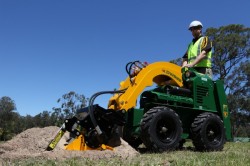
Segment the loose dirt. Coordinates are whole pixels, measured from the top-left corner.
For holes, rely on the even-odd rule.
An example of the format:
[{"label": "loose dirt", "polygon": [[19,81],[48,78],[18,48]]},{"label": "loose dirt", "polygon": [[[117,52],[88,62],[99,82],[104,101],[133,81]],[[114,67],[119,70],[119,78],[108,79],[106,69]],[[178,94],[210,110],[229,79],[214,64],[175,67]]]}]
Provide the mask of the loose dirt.
[{"label": "loose dirt", "polygon": [[0,144],[0,159],[6,159],[10,160],[19,159],[33,158],[54,159],[61,160],[69,158],[86,158],[97,159],[104,158],[119,157],[124,158],[133,157],[139,154],[136,150],[131,147],[128,143],[123,140],[121,146],[115,147],[113,151],[109,150],[105,150],[101,151],[97,150],[79,151],[70,151],[64,149],[64,144],[68,138],[66,133],[53,151],[47,151],[45,150],[52,139],[53,139],[59,128],[54,126],[49,127],[41,128],[32,128],[25,131],[19,134],[12,139],[4,143]]}]

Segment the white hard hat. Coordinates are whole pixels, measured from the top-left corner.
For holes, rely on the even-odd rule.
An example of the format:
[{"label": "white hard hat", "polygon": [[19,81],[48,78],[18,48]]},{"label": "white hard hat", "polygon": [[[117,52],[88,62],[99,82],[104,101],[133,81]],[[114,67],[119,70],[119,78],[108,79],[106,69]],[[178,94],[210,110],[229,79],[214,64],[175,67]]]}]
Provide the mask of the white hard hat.
[{"label": "white hard hat", "polygon": [[194,20],[196,21],[192,21],[189,26],[189,31],[190,29],[190,28],[199,26],[203,27],[202,23],[200,21]]}]

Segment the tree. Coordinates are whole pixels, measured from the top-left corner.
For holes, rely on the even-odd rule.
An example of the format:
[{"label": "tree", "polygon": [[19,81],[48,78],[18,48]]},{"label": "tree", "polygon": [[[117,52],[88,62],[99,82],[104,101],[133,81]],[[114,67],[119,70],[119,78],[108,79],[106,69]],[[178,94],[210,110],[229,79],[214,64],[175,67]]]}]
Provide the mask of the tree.
[{"label": "tree", "polygon": [[236,136],[242,136],[246,135],[243,133],[247,133],[248,137],[249,135],[249,130],[248,132],[242,132],[244,128],[244,130],[246,130],[250,128],[249,122],[250,120],[250,97],[249,99],[250,93],[249,79],[250,77],[250,65],[249,61],[245,61],[247,62],[242,62],[239,67],[236,68],[229,77],[232,80],[230,86],[229,84],[230,89],[229,90],[228,99],[229,107],[231,111],[231,116],[233,124],[232,126],[233,128],[233,134]]},{"label": "tree", "polygon": [[250,97],[249,99],[250,93],[250,85],[249,81],[250,75],[250,62],[248,61],[244,61],[246,62],[242,62],[239,67],[236,67],[234,71],[228,77],[229,80],[231,80],[229,83],[228,88],[229,86],[228,97],[229,105],[233,112],[240,112],[244,114],[250,114]]},{"label": "tree", "polygon": [[0,99],[0,140],[6,140],[10,139],[13,135],[15,127],[15,118],[19,115],[13,110],[16,110],[15,102],[9,97],[5,96],[1,98]]},{"label": "tree", "polygon": [[233,129],[233,133],[237,135],[243,132],[239,132],[238,129],[242,130],[242,128],[249,128],[250,104],[249,80],[250,76],[250,65],[249,61],[250,49],[250,28],[247,28],[242,25],[232,24],[233,25],[223,26],[217,29],[215,28],[208,28],[205,33],[213,42],[213,47],[214,51],[212,60],[213,62],[213,72],[214,76],[222,80],[224,80],[225,90],[227,94],[229,107],[231,114],[232,123]]},{"label": "tree", "polygon": [[38,127],[42,127],[51,126],[55,124],[56,123],[52,116],[51,116],[49,111],[42,111],[44,112],[37,114],[39,115],[34,116],[33,120],[34,122],[34,126]]},{"label": "tree", "polygon": [[53,109],[54,111],[51,116],[54,118],[56,117],[57,118],[56,122],[60,124],[56,124],[58,125],[62,124],[66,118],[69,118],[75,115],[77,110],[82,108],[86,107],[86,102],[87,104],[88,99],[83,95],[78,94],[73,91],[68,92],[70,93],[64,94],[61,98],[57,99],[59,100],[56,102],[61,104],[61,106],[57,108],[55,106]]},{"label": "tree", "polygon": [[11,112],[15,110],[16,110],[15,102],[9,97],[7,96],[3,96],[5,97],[0,98],[0,111],[7,112]]},{"label": "tree", "polygon": [[214,51],[213,56],[212,62],[213,60],[213,74],[225,82],[225,89],[226,91],[228,87],[229,89],[230,80],[231,82],[230,77],[228,77],[235,68],[235,67],[239,66],[240,62],[242,62],[249,58],[250,52],[250,28],[246,28],[242,25],[231,24],[233,25],[223,26],[217,29],[215,28],[208,28],[205,33],[213,42],[213,47]]},{"label": "tree", "polygon": [[176,59],[171,60],[168,62],[175,64],[179,66],[182,66],[182,58],[178,58]]}]

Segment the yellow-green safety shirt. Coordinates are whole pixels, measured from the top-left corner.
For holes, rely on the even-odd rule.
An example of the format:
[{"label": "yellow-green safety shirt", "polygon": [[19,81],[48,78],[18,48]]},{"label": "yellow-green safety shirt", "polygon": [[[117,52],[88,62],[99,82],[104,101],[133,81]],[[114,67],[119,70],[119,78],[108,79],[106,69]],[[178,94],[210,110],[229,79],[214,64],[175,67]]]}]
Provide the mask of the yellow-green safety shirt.
[{"label": "yellow-green safety shirt", "polygon": [[[196,58],[202,51],[202,48],[206,47],[207,43],[208,42],[209,42],[208,38],[207,36],[203,36],[201,37],[195,42],[191,42],[189,45],[187,53],[188,53],[188,63],[192,63]],[[211,68],[212,64],[211,61],[212,61],[211,57],[212,59],[212,50],[208,51],[206,57],[193,67],[207,67]]]}]

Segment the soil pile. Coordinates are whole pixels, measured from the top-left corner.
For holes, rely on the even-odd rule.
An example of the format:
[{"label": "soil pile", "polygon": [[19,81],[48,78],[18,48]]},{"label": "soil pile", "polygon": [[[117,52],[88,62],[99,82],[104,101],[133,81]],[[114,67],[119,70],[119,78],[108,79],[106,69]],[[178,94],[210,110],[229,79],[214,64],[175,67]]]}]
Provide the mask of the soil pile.
[{"label": "soil pile", "polygon": [[25,131],[19,134],[12,139],[4,143],[0,144],[0,158],[5,159],[11,159],[9,160],[15,159],[36,158],[55,159],[62,160],[60,159],[75,158],[90,158],[95,159],[117,157],[125,158],[129,157],[133,157],[139,154],[136,150],[131,147],[128,143],[123,140],[121,146],[115,147],[113,151],[109,150],[97,151],[99,150],[77,151],[72,151],[64,150],[64,144],[68,138],[66,133],[63,137],[58,144],[56,148],[52,151],[47,151],[45,150],[52,139],[53,139],[59,128],[54,126],[42,128],[32,128]]}]

